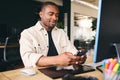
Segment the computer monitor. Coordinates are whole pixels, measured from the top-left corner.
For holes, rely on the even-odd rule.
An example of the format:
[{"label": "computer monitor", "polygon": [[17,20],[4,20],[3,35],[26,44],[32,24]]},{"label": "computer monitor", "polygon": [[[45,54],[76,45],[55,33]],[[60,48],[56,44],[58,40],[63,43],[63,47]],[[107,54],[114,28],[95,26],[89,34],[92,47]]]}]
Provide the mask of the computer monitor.
[{"label": "computer monitor", "polygon": [[95,41],[94,56],[94,62],[96,63],[108,58],[113,58],[117,57],[116,49],[115,48],[112,44],[115,43],[120,43],[120,3],[119,5],[120,1],[120,0],[99,0],[98,18],[97,23],[96,37]]}]

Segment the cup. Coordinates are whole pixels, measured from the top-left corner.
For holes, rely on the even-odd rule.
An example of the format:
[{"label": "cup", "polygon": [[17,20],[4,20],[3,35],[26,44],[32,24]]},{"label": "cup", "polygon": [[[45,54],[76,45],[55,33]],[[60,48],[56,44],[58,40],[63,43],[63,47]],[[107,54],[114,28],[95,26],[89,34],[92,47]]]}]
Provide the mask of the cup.
[{"label": "cup", "polygon": [[106,69],[105,68],[103,72],[104,78],[104,80],[120,80],[120,71],[114,71]]}]

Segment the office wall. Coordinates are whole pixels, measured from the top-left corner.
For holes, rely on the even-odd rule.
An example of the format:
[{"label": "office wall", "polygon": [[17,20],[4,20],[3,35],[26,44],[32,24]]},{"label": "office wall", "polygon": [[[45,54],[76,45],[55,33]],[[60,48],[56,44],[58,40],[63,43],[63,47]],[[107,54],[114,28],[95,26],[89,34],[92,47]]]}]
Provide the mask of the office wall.
[{"label": "office wall", "polygon": [[70,39],[73,44],[74,37],[73,37],[74,23],[74,13],[81,13],[79,14],[90,16],[98,18],[97,17],[98,10],[96,9],[94,9],[85,5],[79,3],[73,2],[71,2],[71,28],[70,26],[71,32],[71,38]]},{"label": "office wall", "polygon": [[[1,31],[5,30],[3,31],[5,32],[1,32],[0,33],[0,37],[2,37],[10,36],[12,34],[16,34],[17,31],[18,35],[20,34],[23,29],[30,27],[35,24],[38,20],[39,18],[38,13],[38,9],[41,5],[41,2],[40,1],[30,0],[1,0],[0,3],[0,27]],[[64,17],[63,14],[59,14],[62,16],[60,16],[59,21],[63,21],[62,22],[64,21],[63,18]],[[63,6],[60,6],[60,10],[64,12],[63,8],[61,7]],[[7,33],[7,32],[9,33],[4,35],[6,36],[3,35],[5,34],[2,33]],[[62,2],[61,3],[62,5]]]},{"label": "office wall", "polygon": [[[17,31],[17,32],[21,32],[23,29],[31,26],[35,24],[37,20],[36,10],[38,5],[39,4],[34,1],[30,0],[1,0],[0,3],[0,28],[5,27],[6,27],[6,30],[4,31],[9,32],[7,31],[15,33],[11,30],[14,29],[18,30]],[[0,31],[0,36],[2,35]],[[7,30],[8,29],[10,30]]]}]

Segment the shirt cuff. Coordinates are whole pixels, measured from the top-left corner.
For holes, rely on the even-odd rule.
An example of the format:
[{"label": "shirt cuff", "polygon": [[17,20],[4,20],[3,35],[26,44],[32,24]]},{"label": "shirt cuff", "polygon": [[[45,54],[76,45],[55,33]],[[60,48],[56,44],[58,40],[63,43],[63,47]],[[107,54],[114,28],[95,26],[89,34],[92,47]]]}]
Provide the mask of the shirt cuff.
[{"label": "shirt cuff", "polygon": [[42,55],[40,54],[33,54],[35,55],[31,55],[31,60],[30,58],[31,62],[31,63],[33,67],[37,67],[37,65],[36,64],[39,59]]}]

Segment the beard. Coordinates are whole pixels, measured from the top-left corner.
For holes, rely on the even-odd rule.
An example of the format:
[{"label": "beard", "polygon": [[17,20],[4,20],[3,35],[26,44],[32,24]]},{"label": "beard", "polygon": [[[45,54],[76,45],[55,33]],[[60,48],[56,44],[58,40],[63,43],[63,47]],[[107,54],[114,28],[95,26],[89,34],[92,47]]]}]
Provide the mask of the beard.
[{"label": "beard", "polygon": [[57,22],[58,21],[52,20],[48,20],[46,21],[42,20],[41,22],[42,26],[46,28],[47,29],[52,29],[56,26]]},{"label": "beard", "polygon": [[57,22],[58,21],[50,21],[49,19],[48,25],[49,27],[54,28],[56,26]]}]

